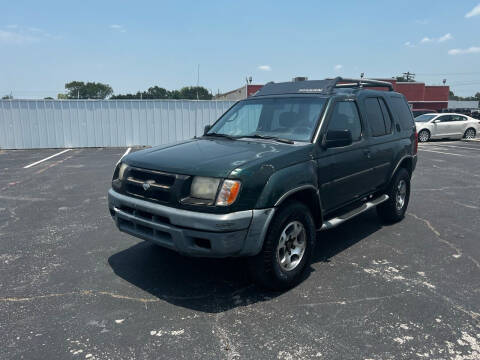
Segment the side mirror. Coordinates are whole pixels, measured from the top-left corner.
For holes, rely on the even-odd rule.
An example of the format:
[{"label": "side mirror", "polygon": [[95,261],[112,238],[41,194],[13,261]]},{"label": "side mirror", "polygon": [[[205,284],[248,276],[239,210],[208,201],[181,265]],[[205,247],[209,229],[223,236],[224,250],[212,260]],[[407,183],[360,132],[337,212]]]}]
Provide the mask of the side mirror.
[{"label": "side mirror", "polygon": [[434,120],[433,119],[432,123],[438,123],[441,121],[438,119]]},{"label": "side mirror", "polygon": [[352,135],[350,130],[329,130],[323,139],[322,144],[324,148],[331,148],[342,147],[346,146],[351,145],[353,141],[352,139]]},{"label": "side mirror", "polygon": [[205,125],[204,130],[204,135],[211,129],[211,125]]}]

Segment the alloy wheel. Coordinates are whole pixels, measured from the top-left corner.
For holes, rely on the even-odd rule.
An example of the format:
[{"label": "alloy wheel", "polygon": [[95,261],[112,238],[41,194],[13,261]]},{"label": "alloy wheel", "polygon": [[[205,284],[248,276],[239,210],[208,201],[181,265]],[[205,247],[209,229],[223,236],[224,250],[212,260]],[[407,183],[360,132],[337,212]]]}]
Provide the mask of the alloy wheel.
[{"label": "alloy wheel", "polygon": [[407,191],[407,185],[405,180],[400,180],[397,186],[397,188],[395,198],[396,209],[399,211],[404,207],[406,199]]},{"label": "alloy wheel", "polygon": [[276,252],[277,261],[281,268],[286,271],[290,271],[296,268],[300,263],[304,255],[306,248],[306,231],[304,225],[298,221],[294,221],[287,224],[281,233]]}]

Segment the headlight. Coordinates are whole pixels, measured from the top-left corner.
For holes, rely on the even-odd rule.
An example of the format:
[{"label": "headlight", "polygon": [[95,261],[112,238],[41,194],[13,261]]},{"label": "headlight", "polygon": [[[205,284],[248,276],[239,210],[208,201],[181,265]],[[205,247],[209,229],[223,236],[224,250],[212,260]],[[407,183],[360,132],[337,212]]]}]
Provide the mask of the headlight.
[{"label": "headlight", "polygon": [[191,197],[213,201],[216,195],[220,181],[220,179],[206,177],[202,177],[196,176],[193,180],[191,186]]},{"label": "headlight", "polygon": [[121,163],[116,166],[113,176],[112,181],[112,187],[118,191],[121,187],[122,182],[125,174],[125,172],[128,167],[125,163]]},{"label": "headlight", "polygon": [[124,163],[122,163],[119,168],[118,177],[119,180],[123,180],[124,175],[126,168],[127,170],[128,165]]},{"label": "headlight", "polygon": [[230,180],[226,179],[223,183],[216,202],[216,205],[221,206],[226,206],[230,205],[235,202],[239,193],[241,185],[240,181],[234,180]]}]

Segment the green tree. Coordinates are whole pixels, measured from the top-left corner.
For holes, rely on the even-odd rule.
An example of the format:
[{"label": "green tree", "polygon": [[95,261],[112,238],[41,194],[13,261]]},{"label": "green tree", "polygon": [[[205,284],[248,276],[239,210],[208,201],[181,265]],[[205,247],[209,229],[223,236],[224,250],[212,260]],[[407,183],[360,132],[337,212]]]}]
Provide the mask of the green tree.
[{"label": "green tree", "polygon": [[67,94],[66,94],[61,93],[57,94],[57,99],[68,99],[68,98]]},{"label": "green tree", "polygon": [[477,92],[474,96],[476,100],[480,101],[480,92]]},{"label": "green tree", "polygon": [[113,95],[110,99],[187,99],[196,100],[198,95],[198,100],[211,100],[214,96],[205,88],[200,86],[198,87],[184,87],[179,90],[173,90],[169,91],[164,88],[156,86],[152,86],[147,91],[139,92],[135,94],[123,94]]},{"label": "green tree", "polygon": [[9,100],[13,99],[13,96],[10,94],[6,94],[8,95],[5,95],[1,98],[4,100]]},{"label": "green tree", "polygon": [[199,86],[192,86],[188,87],[184,87],[179,91],[180,99],[190,99],[207,100],[211,100],[213,96],[206,88]]},{"label": "green tree", "polygon": [[67,94],[66,94],[69,99],[78,99],[76,98],[85,99],[104,99],[108,97],[113,94],[113,89],[107,84],[97,83],[93,82],[89,82],[85,83],[80,81],[74,81],[65,84],[65,89],[67,90]]}]

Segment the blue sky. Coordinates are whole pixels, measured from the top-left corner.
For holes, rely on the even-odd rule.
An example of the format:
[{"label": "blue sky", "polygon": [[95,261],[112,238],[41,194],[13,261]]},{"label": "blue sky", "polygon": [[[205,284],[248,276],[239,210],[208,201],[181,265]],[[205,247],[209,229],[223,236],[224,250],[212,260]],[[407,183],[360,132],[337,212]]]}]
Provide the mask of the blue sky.
[{"label": "blue sky", "polygon": [[249,1],[78,1],[5,1],[1,3],[0,22],[0,96],[11,92],[17,98],[33,98],[53,96],[64,90],[64,84],[72,80],[104,82],[110,84],[116,93],[133,92],[157,85],[170,89],[197,84],[197,65],[200,64],[200,84],[215,92],[231,90],[244,84],[245,76],[252,76],[254,83],[289,80],[294,76],[307,76],[316,79],[337,75],[356,77],[363,71],[367,77],[390,77],[409,71],[417,74],[416,80],[439,85],[445,77],[457,95],[471,95],[480,90],[480,0],[434,1]]}]

